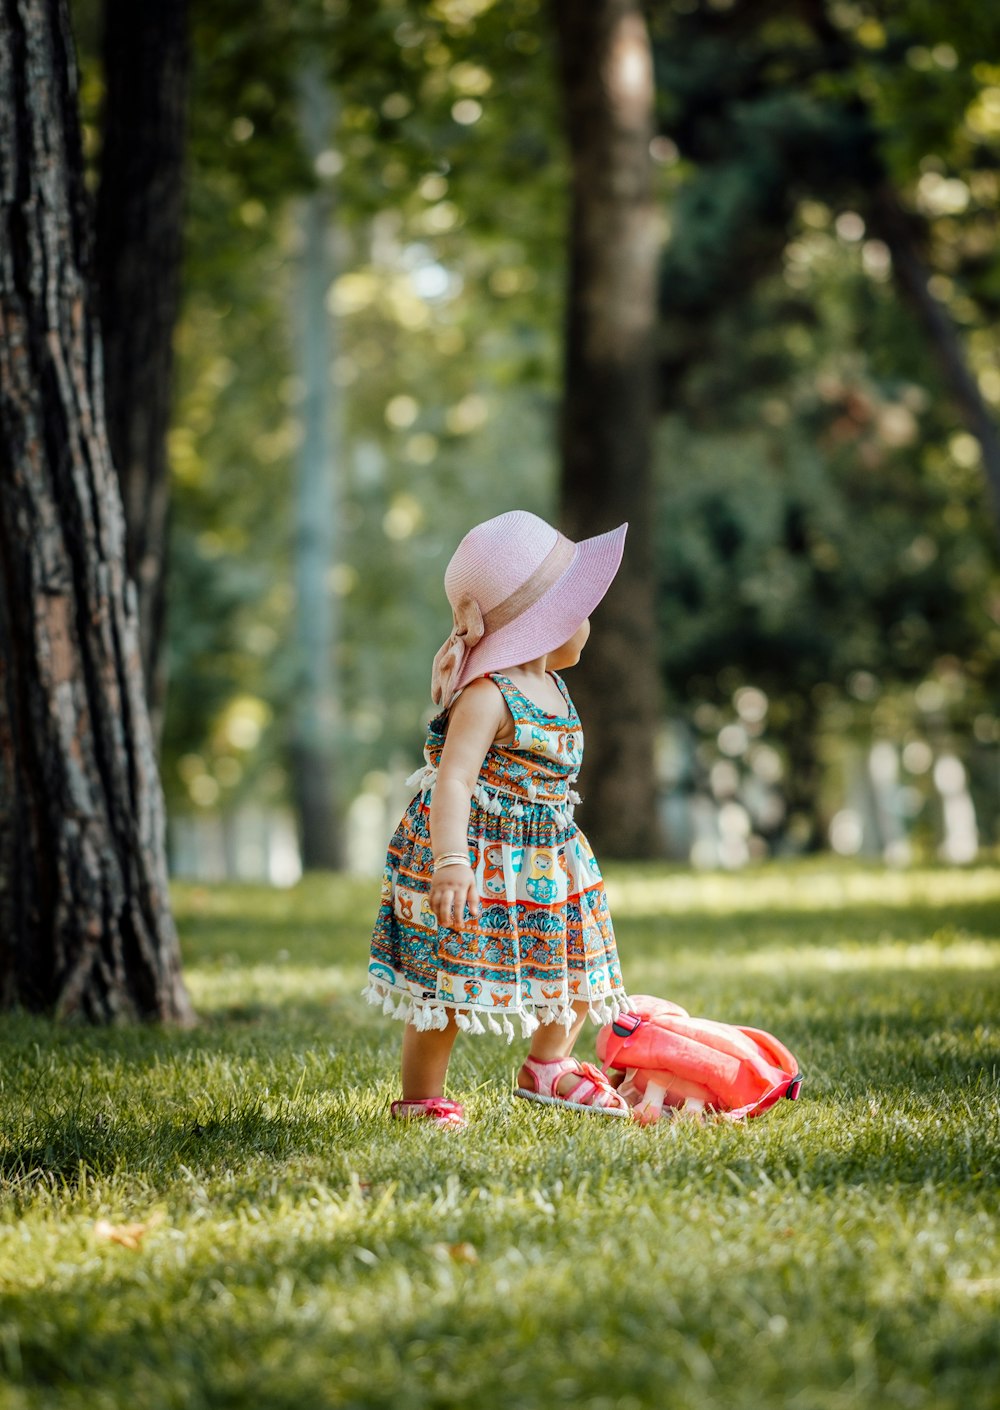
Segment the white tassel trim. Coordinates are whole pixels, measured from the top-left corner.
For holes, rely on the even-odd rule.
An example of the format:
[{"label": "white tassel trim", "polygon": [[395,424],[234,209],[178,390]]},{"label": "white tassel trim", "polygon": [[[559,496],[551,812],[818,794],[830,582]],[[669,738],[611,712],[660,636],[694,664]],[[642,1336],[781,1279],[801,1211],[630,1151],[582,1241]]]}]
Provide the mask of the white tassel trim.
[{"label": "white tassel trim", "polygon": [[405,781],[405,786],[415,789],[413,794],[425,792],[436,780],[438,771],[436,766],[426,762],[413,772]]},{"label": "white tassel trim", "polygon": [[374,979],[370,979],[361,993],[362,997],[372,1004],[381,1004],[389,992],[386,986],[379,986]]},{"label": "white tassel trim", "polygon": [[570,1002],[563,1000],[549,1003],[535,1007],[534,1014],[540,1025],[559,1024],[568,1031],[573,1025],[576,1020],[577,1015]]},{"label": "white tassel trim", "polygon": [[[383,1014],[413,1025],[419,1031],[446,1029],[451,1014],[460,1030],[476,1036],[489,1032],[513,1042],[515,1030],[507,1011],[467,1006],[463,1009],[439,999],[422,1000],[405,990],[400,992],[384,981],[372,978],[360,993],[368,1002],[381,1008]],[[577,1017],[572,1001],[565,997],[561,1000],[540,1004],[523,1004],[515,1010],[522,1038],[529,1038],[541,1024],[559,1023],[569,1032]],[[604,1026],[623,1013],[634,1011],[634,1005],[625,992],[617,991],[591,1000],[587,1007],[587,1015],[595,1025]]]},{"label": "white tassel trim", "polygon": [[521,1010],[517,1013],[521,1024],[521,1034],[522,1038],[529,1038],[540,1025],[538,1018],[531,1013],[525,1010]]},{"label": "white tassel trim", "polygon": [[[551,808],[562,825],[569,826],[573,819],[573,810],[582,800],[578,792],[570,786],[564,801],[539,798],[537,785],[529,779],[524,788],[529,803]],[[491,792],[483,784],[477,784],[472,791],[472,796],[491,815],[499,816],[503,810],[497,794],[515,799],[511,814],[518,819],[524,815],[524,808],[519,799],[522,795],[496,785],[490,785]],[[437,781],[438,767],[426,760],[405,779],[405,786],[414,790],[414,795],[425,792]],[[571,784],[577,780],[574,773],[567,781]]]},{"label": "white tassel trim", "polygon": [[[499,817],[503,814],[502,797],[514,800],[509,814],[518,820],[526,814],[522,799],[526,796],[529,804],[551,809],[554,821],[566,829],[573,823],[574,806],[582,800],[574,790],[569,790],[565,800],[539,799],[536,785],[529,781],[525,787],[525,794],[520,794],[496,785],[485,785],[478,783],[472,788],[471,797],[489,815]],[[414,796],[426,793],[438,779],[438,767],[426,762],[405,779],[405,786],[414,790]]]}]

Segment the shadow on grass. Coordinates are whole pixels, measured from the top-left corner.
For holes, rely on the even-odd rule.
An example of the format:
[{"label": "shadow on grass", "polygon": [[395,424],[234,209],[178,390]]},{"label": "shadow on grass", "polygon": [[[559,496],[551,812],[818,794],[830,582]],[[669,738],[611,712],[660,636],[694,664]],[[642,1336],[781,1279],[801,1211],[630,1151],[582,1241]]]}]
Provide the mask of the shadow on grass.
[{"label": "shadow on grass", "polygon": [[94,1177],[127,1177],[156,1186],[173,1181],[185,1166],[196,1176],[276,1167],[303,1154],[320,1154],[330,1146],[330,1123],[353,1133],[375,1110],[381,1046],[369,1028],[349,1035],[341,1028],[336,1044],[309,1041],[317,1035],[306,1026],[286,1023],[277,1034],[271,1024],[264,1044],[257,1032],[224,1025],[180,1033],[149,1029],[115,1033],[50,1029],[39,1020],[21,1020],[17,1027],[56,1038],[55,1050],[31,1043],[26,1051],[0,1055],[5,1074],[0,1130],[0,1195],[42,1186],[70,1193]]},{"label": "shadow on grass", "polygon": [[212,1188],[211,1205],[214,1218],[245,1208],[248,1203],[264,1207],[283,1202],[294,1190],[309,1191],[318,1178],[328,1188],[347,1191],[356,1177],[351,1169],[370,1142],[377,1110],[388,1106],[371,1095],[352,1093],[324,1110],[302,1111],[290,1101],[277,1104],[277,1111],[252,1103],[226,1110],[193,1112],[159,1123],[129,1117],[103,1123],[98,1116],[51,1118],[37,1123],[19,1139],[16,1133],[0,1147],[0,1201],[16,1214],[30,1206],[42,1190],[64,1202],[78,1194],[88,1203],[95,1182],[106,1182],[113,1202],[127,1206],[165,1201],[187,1205],[203,1186]]},{"label": "shadow on grass", "polygon": [[182,1164],[195,1174],[206,1175],[223,1167],[262,1161],[280,1162],[315,1145],[316,1120],[296,1116],[290,1109],[274,1114],[255,1101],[241,1106],[231,1106],[228,1111],[198,1112],[170,1121],[157,1123],[131,1119],[102,1119],[102,1114],[53,1116],[36,1122],[24,1141],[10,1140],[0,1151],[0,1180],[10,1188],[43,1185],[70,1192],[91,1178],[132,1172],[146,1181],[175,1177]]}]

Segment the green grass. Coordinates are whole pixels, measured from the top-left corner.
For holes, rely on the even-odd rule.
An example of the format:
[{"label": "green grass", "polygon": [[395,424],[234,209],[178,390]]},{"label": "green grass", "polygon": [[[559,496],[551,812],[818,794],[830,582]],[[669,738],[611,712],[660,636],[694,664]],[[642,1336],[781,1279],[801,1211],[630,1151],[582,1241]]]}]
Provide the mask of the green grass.
[{"label": "green grass", "polygon": [[[199,1407],[540,1407],[837,1410],[983,1410],[1000,1405],[1000,874],[990,868],[889,874],[841,864],[798,865],[718,878],[642,867],[611,871],[612,902],[630,988],[675,998],[693,1011],[770,1028],[797,1053],[807,1078],[802,1097],[743,1127],[674,1125],[643,1129],[515,1103],[507,1094],[522,1045],[491,1038],[459,1039],[451,1089],[467,1103],[473,1125],[463,1135],[389,1124],[400,1028],[360,1001],[375,885],[317,878],[292,893],[177,887],[175,895],[190,984],[204,1022],[194,1032],[59,1030],[27,1017],[4,1018],[0,1032],[0,1407],[4,1410]],[[100,1238],[96,1224],[150,1220],[137,1252]]]}]

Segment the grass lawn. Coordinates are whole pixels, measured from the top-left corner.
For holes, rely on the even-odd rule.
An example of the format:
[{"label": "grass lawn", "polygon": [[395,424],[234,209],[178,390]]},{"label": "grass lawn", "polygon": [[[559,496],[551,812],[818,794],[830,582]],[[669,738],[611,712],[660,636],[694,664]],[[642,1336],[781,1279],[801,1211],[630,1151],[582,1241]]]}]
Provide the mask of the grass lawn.
[{"label": "grass lawn", "polygon": [[[541,1407],[838,1410],[985,1410],[1000,1403],[1000,871],[987,867],[893,873],[819,862],[718,877],[647,868],[611,869],[611,894],[626,975],[633,991],[659,993],[703,1014],[770,1028],[796,1052],[806,1076],[802,1097],[745,1126],[664,1124],[648,1129],[515,1103],[507,1093],[523,1044],[460,1036],[451,1078],[473,1121],[462,1135],[388,1122],[401,1028],[359,1001],[377,885],[319,877],[289,892],[177,886],[175,894],[189,981],[204,1022],[194,1032],[88,1031],[9,1016],[0,1023],[0,1399],[2,1410],[200,1407]],[[131,1222],[141,1226],[132,1249],[106,1235]]]}]

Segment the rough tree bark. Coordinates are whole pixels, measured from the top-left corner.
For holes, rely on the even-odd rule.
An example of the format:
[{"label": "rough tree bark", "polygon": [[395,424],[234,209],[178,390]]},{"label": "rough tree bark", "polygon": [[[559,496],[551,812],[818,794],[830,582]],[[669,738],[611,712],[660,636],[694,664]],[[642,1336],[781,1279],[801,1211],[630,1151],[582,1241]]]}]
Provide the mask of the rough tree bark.
[{"label": "rough tree bark", "polygon": [[630,521],[624,559],[616,582],[595,615],[591,639],[572,683],[587,730],[587,757],[581,782],[585,803],[581,816],[599,854],[621,857],[657,855],[661,850],[653,750],[660,705],[654,594],[651,440],[654,409],[654,335],[659,228],[653,197],[649,146],[653,133],[654,84],[649,40],[640,5],[633,0],[553,0],[566,130],[573,165],[564,395],[561,422],[561,523],[571,537],[585,536]]},{"label": "rough tree bark", "polygon": [[120,478],[125,509],[128,572],[138,588],[141,655],[155,738],[159,738],[166,686],[164,631],[169,490],[167,443],[172,387],[172,335],[179,307],[182,240],[185,122],[188,75],[187,0],[105,0],[103,51],[105,91],[97,216],[96,261],[105,370],[107,424],[112,456]]},{"label": "rough tree bark", "polygon": [[123,510],[105,427],[100,343],[90,304],[90,219],[78,126],[75,61],[65,0],[0,0],[0,1004],[102,1021],[136,1017],[187,1022],[193,1014],[183,982],[166,884],[163,808],[143,688],[135,594],[126,574]]}]

